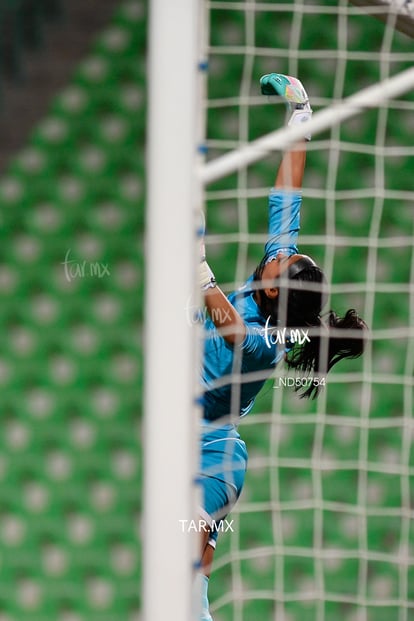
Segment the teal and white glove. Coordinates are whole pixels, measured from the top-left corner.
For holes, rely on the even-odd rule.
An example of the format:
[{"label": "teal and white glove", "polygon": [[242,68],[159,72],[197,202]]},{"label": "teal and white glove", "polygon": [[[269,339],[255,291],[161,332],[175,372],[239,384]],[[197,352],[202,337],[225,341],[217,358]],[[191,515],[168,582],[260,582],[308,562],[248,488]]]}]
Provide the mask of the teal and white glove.
[{"label": "teal and white glove", "polygon": [[[312,116],[312,109],[311,109],[308,96],[301,82],[296,78],[281,74],[271,73],[265,75],[260,78],[261,94],[271,96],[276,95],[282,97],[285,101],[290,114],[288,125],[290,126],[309,121]],[[306,140],[311,140],[311,134],[305,136]]]}]

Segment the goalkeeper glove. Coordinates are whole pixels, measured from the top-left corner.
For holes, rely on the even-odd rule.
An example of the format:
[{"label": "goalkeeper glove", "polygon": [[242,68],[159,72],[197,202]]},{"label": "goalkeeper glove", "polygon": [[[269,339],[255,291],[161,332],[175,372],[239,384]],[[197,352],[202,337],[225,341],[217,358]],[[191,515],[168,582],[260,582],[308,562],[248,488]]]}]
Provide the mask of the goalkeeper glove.
[{"label": "goalkeeper glove", "polygon": [[[301,82],[296,78],[280,74],[272,73],[262,76],[260,79],[261,90],[262,94],[270,96],[278,95],[285,99],[290,115],[288,123],[289,127],[300,123],[306,122],[311,119],[312,113],[308,96]],[[306,140],[311,140],[311,134],[305,136]]]}]

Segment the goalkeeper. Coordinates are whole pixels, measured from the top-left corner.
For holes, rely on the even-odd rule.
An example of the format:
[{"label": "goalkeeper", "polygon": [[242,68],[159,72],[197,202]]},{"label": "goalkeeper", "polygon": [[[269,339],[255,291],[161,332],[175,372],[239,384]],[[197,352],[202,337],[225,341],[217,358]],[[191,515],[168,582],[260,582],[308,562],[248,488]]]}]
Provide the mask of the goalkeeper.
[{"label": "goalkeeper", "polygon": [[[320,389],[319,377],[325,375],[340,360],[362,355],[365,324],[352,308],[341,319],[332,310],[322,319],[321,312],[325,302],[326,283],[322,271],[310,257],[298,253],[297,242],[302,197],[301,190],[306,157],[306,140],[283,155],[269,199],[269,234],[263,259],[243,287],[227,298],[217,285],[212,271],[203,257],[200,267],[200,281],[209,317],[205,320],[205,340],[202,379],[204,412],[201,437],[201,466],[199,480],[203,494],[203,504],[199,514],[207,528],[202,529],[201,571],[197,581],[201,583],[202,603],[201,620],[211,620],[207,596],[208,580],[218,533],[228,522],[225,518],[241,494],[247,464],[246,448],[237,430],[238,419],[249,412],[259,391],[280,360],[286,360],[288,366],[311,377],[301,397],[316,397]],[[288,76],[272,73],[260,78],[261,90],[264,95],[277,95],[284,98],[290,113],[288,125],[308,122],[312,112],[307,95],[300,81]],[[290,342],[288,338],[281,341],[280,334],[290,334],[291,328],[304,336],[302,344]]]}]

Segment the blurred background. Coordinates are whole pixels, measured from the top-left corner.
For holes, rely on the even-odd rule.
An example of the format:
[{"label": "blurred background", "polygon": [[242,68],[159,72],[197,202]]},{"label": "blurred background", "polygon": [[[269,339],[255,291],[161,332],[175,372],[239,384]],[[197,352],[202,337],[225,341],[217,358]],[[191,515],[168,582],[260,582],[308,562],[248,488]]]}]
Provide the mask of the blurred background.
[{"label": "blurred background", "polygon": [[[389,105],[373,101],[373,108],[331,130],[316,135],[309,144],[304,182],[299,249],[319,262],[333,287],[329,305],[341,315],[354,306],[370,326],[372,339],[362,359],[340,363],[328,377],[326,389],[317,402],[301,401],[292,389],[281,388],[277,380],[268,382],[256,400],[255,410],[241,422],[240,431],[249,449],[249,465],[244,491],[231,517],[235,519],[235,533],[220,535],[209,589],[214,621],[264,619],[283,621],[394,621],[414,618],[414,449],[412,444],[413,378],[413,188],[414,152],[413,143],[414,89]],[[413,39],[394,30],[392,18],[388,26],[345,2],[328,1],[299,3],[266,2],[254,7],[214,2],[211,7],[211,32],[208,81],[208,143],[210,159],[284,125],[285,107],[260,96],[258,78],[269,71],[298,76],[303,82],[315,112],[383,79],[413,66]],[[207,188],[207,255],[219,282],[229,291],[251,274],[262,256],[267,224],[267,193],[274,180],[281,153],[276,152],[254,165]]]},{"label": "blurred background", "polygon": [[[139,621],[140,540],[143,290],[144,168],[147,1],[139,0],[0,0],[0,275],[2,343],[0,354],[0,398],[2,422],[0,461],[0,621]],[[412,352],[413,293],[410,283],[413,258],[413,96],[408,94],[400,106],[373,110],[315,138],[309,148],[304,194],[301,251],[314,255],[333,282],[332,306],[340,312],[354,305],[378,335],[364,359],[350,363],[331,381],[320,404],[301,402],[291,390],[275,390],[270,382],[241,429],[250,451],[250,468],[242,498],[234,513],[236,534],[221,534],[210,592],[216,621],[276,618],[276,599],[285,601],[282,621],[347,620],[397,621],[401,604],[414,601],[413,539]],[[317,3],[327,11],[299,13],[291,2],[278,12],[246,11],[232,3],[211,9],[211,43],[209,69],[208,145],[211,158],[282,125],[285,111],[259,97],[257,77],[270,71],[299,75],[311,95],[314,111],[413,64],[412,40],[361,13],[346,21],[330,10],[337,2]],[[266,230],[266,194],[280,156],[276,153],[240,175],[233,175],[209,188],[207,196],[208,256],[219,280],[228,290],[250,273],[261,257]],[[344,240],[332,250],[332,239]]]},{"label": "blurred background", "polygon": [[139,557],[141,364],[145,91],[145,2],[138,0],[0,0],[0,275],[2,343],[0,355],[0,407],[1,411],[0,460],[0,621],[134,621],[139,618]]}]

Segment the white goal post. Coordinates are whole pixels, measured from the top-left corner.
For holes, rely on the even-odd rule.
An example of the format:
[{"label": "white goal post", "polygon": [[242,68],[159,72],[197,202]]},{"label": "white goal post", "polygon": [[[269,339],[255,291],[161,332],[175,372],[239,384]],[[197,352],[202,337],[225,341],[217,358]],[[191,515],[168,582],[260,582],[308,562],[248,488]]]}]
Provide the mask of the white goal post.
[{"label": "white goal post", "polygon": [[200,131],[200,74],[197,62],[199,55],[199,34],[201,2],[193,0],[152,0],[150,4],[150,45],[148,115],[148,199],[145,255],[146,259],[145,377],[144,458],[143,586],[144,618],[150,621],[160,621],[171,618],[189,621],[192,617],[192,577],[198,542],[195,535],[180,532],[181,520],[193,518],[195,509],[194,480],[197,460],[196,357],[195,329],[188,321],[185,309],[190,295],[195,294],[196,249],[195,222],[201,194],[201,185],[197,175],[197,147]]}]

